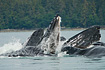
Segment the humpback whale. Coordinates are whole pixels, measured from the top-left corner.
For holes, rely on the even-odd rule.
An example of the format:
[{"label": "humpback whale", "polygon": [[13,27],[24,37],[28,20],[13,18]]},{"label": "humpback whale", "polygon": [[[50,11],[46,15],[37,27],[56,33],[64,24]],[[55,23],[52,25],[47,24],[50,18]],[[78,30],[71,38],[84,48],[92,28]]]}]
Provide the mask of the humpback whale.
[{"label": "humpback whale", "polygon": [[[62,52],[66,52],[66,54],[73,55],[80,55],[88,57],[100,57],[105,56],[105,43],[101,42],[99,42],[99,41],[101,37],[100,31],[100,27],[98,26],[93,26],[79,33],[72,37],[64,43],[62,48],[61,51]],[[91,46],[93,47],[88,47]]]},{"label": "humpback whale", "polygon": [[[49,27],[46,29],[41,29],[35,30],[25,43],[23,44],[23,48],[22,48],[19,50],[8,53],[0,54],[0,56],[16,57],[19,56],[38,56],[36,55],[44,56],[42,55],[56,56],[57,54],[57,50],[56,50],[59,46],[60,45],[60,41],[65,41],[61,47],[62,47],[60,52],[66,52],[66,54],[73,55],[77,55],[92,56],[96,57],[100,56],[104,56],[105,54],[105,43],[101,42],[99,42],[99,41],[101,37],[100,30],[100,26],[93,26],[85,30],[84,30],[81,32],[70,38],[66,41],[66,38],[65,37],[61,37],[60,34],[60,29],[61,17],[57,14],[50,23]],[[92,47],[89,46],[94,46]]]},{"label": "humpback whale", "polygon": [[45,55],[50,54],[48,55],[52,54],[55,54],[56,53],[56,49],[59,44],[60,38],[60,27],[61,17],[58,15],[57,14],[51,22],[49,26],[46,30],[46,31],[43,29],[39,29],[34,32],[33,33],[31,36],[23,46],[23,48],[19,50],[15,51],[14,51],[10,53],[1,54],[1,56],[18,57],[16,56],[31,56],[42,55],[47,54]]}]

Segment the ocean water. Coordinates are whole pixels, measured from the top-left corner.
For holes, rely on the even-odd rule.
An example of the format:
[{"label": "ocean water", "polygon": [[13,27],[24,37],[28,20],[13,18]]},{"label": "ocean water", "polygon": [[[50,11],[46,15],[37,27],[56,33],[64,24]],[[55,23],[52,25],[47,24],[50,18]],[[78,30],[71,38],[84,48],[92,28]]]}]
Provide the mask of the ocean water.
[{"label": "ocean water", "polygon": [[[29,57],[0,57],[0,70],[105,70],[105,57],[99,58],[89,58],[82,56],[69,56],[67,55],[63,56],[63,54],[59,54],[62,56],[57,57],[45,56],[41,57],[43,56]],[[0,32],[0,54],[2,53],[14,51],[19,49],[22,48],[21,42],[22,43],[24,43],[27,39],[31,35],[33,31],[29,31],[31,32]],[[67,39],[80,32],[78,29],[78,31],[74,31],[68,30],[70,31],[61,31],[61,36],[63,36],[67,38]],[[101,32],[102,36],[100,41],[105,42],[105,30],[101,30]]]}]

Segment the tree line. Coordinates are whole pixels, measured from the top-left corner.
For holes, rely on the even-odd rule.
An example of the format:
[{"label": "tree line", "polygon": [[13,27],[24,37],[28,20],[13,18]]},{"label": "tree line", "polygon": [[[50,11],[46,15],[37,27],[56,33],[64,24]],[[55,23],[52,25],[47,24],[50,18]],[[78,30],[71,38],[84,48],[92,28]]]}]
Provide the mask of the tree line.
[{"label": "tree line", "polygon": [[31,29],[40,28],[44,28],[48,26],[50,22],[57,13],[59,13],[62,18],[62,21],[61,26],[64,27],[88,27],[94,25],[105,25],[105,0],[0,0],[0,29]]}]

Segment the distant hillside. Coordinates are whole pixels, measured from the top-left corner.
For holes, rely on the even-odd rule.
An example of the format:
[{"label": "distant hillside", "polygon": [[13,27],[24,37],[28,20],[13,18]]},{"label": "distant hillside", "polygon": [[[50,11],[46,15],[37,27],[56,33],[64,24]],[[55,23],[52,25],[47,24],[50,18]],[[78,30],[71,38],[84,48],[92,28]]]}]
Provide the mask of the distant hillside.
[{"label": "distant hillside", "polygon": [[47,27],[52,19],[56,13],[59,13],[61,15],[62,19],[62,24],[60,24],[64,27],[87,27],[93,25],[105,25],[105,0],[0,0],[0,29],[27,29],[42,28]]}]

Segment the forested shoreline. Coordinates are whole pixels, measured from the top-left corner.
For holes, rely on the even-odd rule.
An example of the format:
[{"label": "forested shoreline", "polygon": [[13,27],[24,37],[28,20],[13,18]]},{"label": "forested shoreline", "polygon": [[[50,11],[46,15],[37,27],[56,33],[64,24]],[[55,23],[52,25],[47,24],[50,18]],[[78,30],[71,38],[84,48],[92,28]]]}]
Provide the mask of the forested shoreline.
[{"label": "forested shoreline", "polygon": [[86,27],[84,28],[94,25],[99,25],[104,26],[105,24],[105,0],[0,0],[0,29],[29,29],[44,28],[48,26],[55,14],[56,15],[58,12],[62,18],[62,21],[61,26],[64,27],[70,28],[74,28],[78,27],[82,28]]}]

